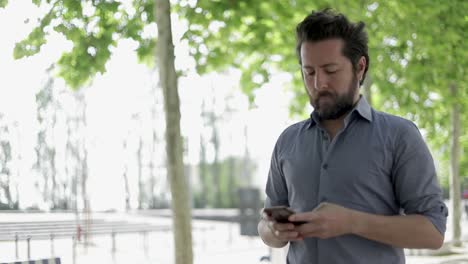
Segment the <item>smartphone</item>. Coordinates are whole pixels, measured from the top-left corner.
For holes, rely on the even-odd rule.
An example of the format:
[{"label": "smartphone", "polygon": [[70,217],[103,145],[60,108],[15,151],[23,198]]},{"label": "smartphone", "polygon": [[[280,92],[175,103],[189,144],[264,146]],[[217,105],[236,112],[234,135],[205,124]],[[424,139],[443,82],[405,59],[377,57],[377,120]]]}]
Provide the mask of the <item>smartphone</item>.
[{"label": "smartphone", "polygon": [[290,222],[288,219],[289,216],[296,213],[291,208],[284,206],[274,206],[272,207],[264,208],[263,211],[269,216],[277,222],[282,223],[292,223],[296,225],[307,223],[304,221]]}]

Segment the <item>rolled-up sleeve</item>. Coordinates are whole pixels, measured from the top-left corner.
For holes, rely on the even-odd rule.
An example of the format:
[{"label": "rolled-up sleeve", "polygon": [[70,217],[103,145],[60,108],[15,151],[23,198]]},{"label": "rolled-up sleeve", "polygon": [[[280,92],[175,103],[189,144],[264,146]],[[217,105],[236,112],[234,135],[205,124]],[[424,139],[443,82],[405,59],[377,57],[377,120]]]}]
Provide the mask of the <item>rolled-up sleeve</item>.
[{"label": "rolled-up sleeve", "polygon": [[404,209],[405,214],[418,214],[423,215],[428,218],[442,235],[446,232],[446,222],[448,214],[448,210],[442,199],[442,192],[437,177],[433,159],[428,148],[421,135],[417,127],[413,123],[409,122],[401,126],[395,138],[394,147],[395,154],[392,175],[395,186],[395,193],[402,209]]}]

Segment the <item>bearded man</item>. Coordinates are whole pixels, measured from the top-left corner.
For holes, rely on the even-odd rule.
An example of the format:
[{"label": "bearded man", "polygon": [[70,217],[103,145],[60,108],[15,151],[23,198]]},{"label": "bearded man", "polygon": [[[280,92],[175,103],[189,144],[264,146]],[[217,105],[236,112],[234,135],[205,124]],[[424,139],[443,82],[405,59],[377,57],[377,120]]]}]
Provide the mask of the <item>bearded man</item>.
[{"label": "bearded man", "polygon": [[443,201],[432,157],[417,127],[412,122],[396,116],[374,110],[359,92],[369,67],[368,38],[363,22],[352,23],[342,14],[328,9],[310,13],[296,28],[297,52],[306,90],[314,110],[308,119],[288,127],[280,136],[274,148],[267,182],[265,207],[286,206],[297,212],[290,216],[287,223],[278,222],[265,212],[257,228],[264,243],[272,247],[282,247],[289,243],[287,262],[291,264],[306,263],[405,263],[404,248],[423,248],[436,249],[442,247],[446,226],[447,208]]}]

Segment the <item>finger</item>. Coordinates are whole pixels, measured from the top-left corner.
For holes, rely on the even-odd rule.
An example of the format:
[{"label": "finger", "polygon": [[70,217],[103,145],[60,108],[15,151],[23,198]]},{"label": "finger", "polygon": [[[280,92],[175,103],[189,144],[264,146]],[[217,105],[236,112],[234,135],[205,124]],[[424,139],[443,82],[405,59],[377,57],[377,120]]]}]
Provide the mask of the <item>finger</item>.
[{"label": "finger", "polygon": [[301,238],[299,232],[295,231],[290,231],[282,232],[277,230],[274,234],[278,239],[283,241],[300,240]]},{"label": "finger", "polygon": [[263,211],[261,216],[262,218],[263,219],[267,221],[272,221],[271,217],[268,213],[264,212]]},{"label": "finger", "polygon": [[295,231],[299,232],[299,234],[305,237],[306,236],[308,236],[312,234],[315,234],[322,231],[322,225],[314,223],[307,223],[296,227]]},{"label": "finger", "polygon": [[289,231],[294,230],[295,227],[294,224],[288,223],[285,224],[279,223],[273,221],[269,223],[270,225],[272,230],[283,232],[284,231]]},{"label": "finger", "polygon": [[290,222],[296,226],[299,226],[306,223],[310,223],[307,221],[288,221]]},{"label": "finger", "polygon": [[325,223],[319,223],[317,224],[306,224],[299,229],[299,227],[297,230],[302,237],[308,237],[325,238],[329,238],[327,224]]},{"label": "finger", "polygon": [[319,215],[317,213],[313,212],[306,212],[304,213],[298,213],[291,215],[288,219],[289,221],[294,222],[298,222],[302,221],[307,222],[311,222],[315,221],[319,219]]}]

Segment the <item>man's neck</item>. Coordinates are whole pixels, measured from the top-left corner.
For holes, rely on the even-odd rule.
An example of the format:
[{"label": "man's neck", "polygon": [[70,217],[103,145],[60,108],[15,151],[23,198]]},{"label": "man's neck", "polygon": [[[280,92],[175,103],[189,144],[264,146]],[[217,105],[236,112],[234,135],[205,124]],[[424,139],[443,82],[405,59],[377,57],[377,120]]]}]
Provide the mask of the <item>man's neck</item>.
[{"label": "man's neck", "polygon": [[322,119],[321,124],[326,131],[330,138],[330,140],[333,140],[337,133],[343,128],[344,124],[344,120],[347,115],[347,112],[346,114],[337,119],[323,120]]}]

